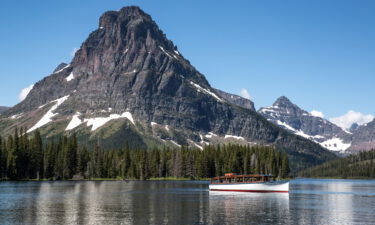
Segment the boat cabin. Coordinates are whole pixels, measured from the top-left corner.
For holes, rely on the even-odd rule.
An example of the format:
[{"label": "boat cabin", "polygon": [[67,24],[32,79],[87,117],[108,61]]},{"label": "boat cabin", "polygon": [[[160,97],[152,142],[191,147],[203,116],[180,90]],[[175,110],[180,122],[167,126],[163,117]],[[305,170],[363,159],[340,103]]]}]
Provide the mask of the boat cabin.
[{"label": "boat cabin", "polygon": [[275,181],[275,177],[271,175],[255,174],[241,175],[237,175],[234,173],[227,173],[223,176],[215,177],[211,179],[211,184],[226,184],[245,183],[259,183],[266,182]]}]

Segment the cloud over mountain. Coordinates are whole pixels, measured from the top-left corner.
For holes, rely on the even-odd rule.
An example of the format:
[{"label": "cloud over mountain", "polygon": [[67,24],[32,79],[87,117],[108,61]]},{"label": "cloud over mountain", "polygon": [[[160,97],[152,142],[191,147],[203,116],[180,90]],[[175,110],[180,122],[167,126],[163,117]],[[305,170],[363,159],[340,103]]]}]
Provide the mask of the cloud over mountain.
[{"label": "cloud over mountain", "polygon": [[374,118],[374,116],[370,114],[364,115],[363,113],[350,110],[345,114],[341,116],[333,118],[330,118],[330,121],[341,127],[345,129],[349,129],[352,125],[352,124],[357,123],[358,125],[362,125],[372,121]]},{"label": "cloud over mountain", "polygon": [[21,90],[21,91],[18,97],[20,101],[23,101],[27,96],[32,89],[34,85],[33,84],[29,86]]}]

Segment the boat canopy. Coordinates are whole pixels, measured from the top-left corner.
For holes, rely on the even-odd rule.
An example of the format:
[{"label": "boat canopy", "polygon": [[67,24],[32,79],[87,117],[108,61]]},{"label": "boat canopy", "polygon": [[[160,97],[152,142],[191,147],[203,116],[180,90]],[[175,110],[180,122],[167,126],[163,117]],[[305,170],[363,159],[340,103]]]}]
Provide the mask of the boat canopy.
[{"label": "boat canopy", "polygon": [[275,176],[271,175],[259,174],[254,174],[238,175],[234,173],[227,173],[223,176],[215,177],[211,179],[211,183],[249,183],[262,182],[266,182],[274,180]]}]

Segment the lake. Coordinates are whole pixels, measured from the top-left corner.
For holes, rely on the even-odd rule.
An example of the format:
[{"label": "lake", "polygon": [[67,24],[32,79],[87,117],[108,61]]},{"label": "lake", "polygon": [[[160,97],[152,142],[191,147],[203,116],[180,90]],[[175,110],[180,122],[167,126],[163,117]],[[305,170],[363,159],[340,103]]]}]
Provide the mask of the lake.
[{"label": "lake", "polygon": [[299,224],[375,224],[375,181],[365,180],[334,180],[298,179],[291,182],[289,194],[281,193],[228,193],[222,192],[216,193],[208,191],[208,182],[194,181],[78,181],[32,182],[0,182],[0,224],[156,224]]}]

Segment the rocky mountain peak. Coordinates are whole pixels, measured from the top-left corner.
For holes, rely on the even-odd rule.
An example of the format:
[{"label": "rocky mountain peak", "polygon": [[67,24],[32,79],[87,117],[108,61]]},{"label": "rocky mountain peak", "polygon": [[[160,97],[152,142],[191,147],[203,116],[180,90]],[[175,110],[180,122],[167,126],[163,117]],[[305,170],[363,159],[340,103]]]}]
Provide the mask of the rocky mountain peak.
[{"label": "rocky mountain peak", "polygon": [[298,106],[291,102],[291,100],[284,96],[279,97],[275,102],[274,101],[273,107],[277,108],[292,109],[295,111],[301,111],[301,110]]}]

